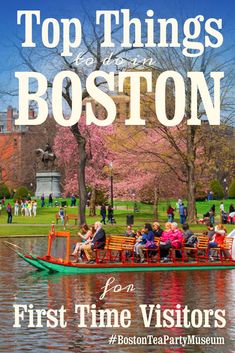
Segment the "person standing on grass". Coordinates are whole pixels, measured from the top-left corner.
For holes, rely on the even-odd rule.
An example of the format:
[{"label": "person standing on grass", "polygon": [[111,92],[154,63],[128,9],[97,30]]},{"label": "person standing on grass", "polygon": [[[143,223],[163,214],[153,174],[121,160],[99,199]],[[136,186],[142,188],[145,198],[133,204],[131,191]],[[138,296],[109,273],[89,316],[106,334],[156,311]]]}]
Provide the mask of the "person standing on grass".
[{"label": "person standing on grass", "polygon": [[25,214],[25,204],[23,200],[22,199],[20,203],[21,209],[21,216],[24,216]]},{"label": "person standing on grass", "polygon": [[6,207],[5,206],[5,203],[6,199],[5,196],[1,201],[2,208]]},{"label": "person standing on grass", "polygon": [[76,205],[76,198],[74,194],[72,194],[71,199],[71,207],[75,207]]},{"label": "person standing on grass", "polygon": [[172,205],[169,205],[167,210],[168,222],[172,223],[174,220],[174,209],[170,206]]},{"label": "person standing on grass", "polygon": [[215,204],[213,204],[209,212],[210,223],[214,224],[215,222]]},{"label": "person standing on grass", "polygon": [[59,215],[61,219],[62,223],[63,226],[65,223],[65,213],[63,208],[61,206],[59,210]]},{"label": "person standing on grass", "polygon": [[103,223],[105,226],[106,222],[105,219],[106,221],[106,208],[105,204],[102,204],[100,211],[101,218],[102,216],[101,223]]},{"label": "person standing on grass", "polygon": [[53,204],[53,200],[52,193],[50,193],[49,196],[49,206],[51,206],[52,208]]},{"label": "person standing on grass", "polygon": [[41,207],[44,207],[45,205],[45,198],[44,194],[42,194],[41,199]]},{"label": "person standing on grass", "polygon": [[229,207],[229,213],[228,211],[229,214],[233,212],[235,212],[235,209],[233,203],[231,203]]},{"label": "person standing on grass", "polygon": [[19,204],[18,200],[16,200],[14,206],[14,216],[18,216],[19,214]]},{"label": "person standing on grass", "polygon": [[110,204],[108,207],[108,223],[114,224],[113,223],[113,215],[114,213],[113,208]]},{"label": "person standing on grass", "polygon": [[7,223],[12,223],[12,205],[11,207],[10,203],[8,203],[6,208],[7,216],[8,214]]},{"label": "person standing on grass", "polygon": [[28,214],[31,218],[32,214],[32,202],[30,201],[28,201]]},{"label": "person standing on grass", "polygon": [[33,210],[33,216],[36,217],[37,211],[37,202],[35,199],[33,202],[32,212]]},{"label": "person standing on grass", "polygon": [[28,202],[26,199],[25,204],[25,216],[28,216],[29,215],[28,210]]},{"label": "person standing on grass", "polygon": [[220,213],[223,214],[221,213],[225,211],[224,207],[224,203],[222,201],[220,204]]},{"label": "person standing on grass", "polygon": [[179,207],[180,225],[181,224],[183,225],[185,223],[186,219],[185,212],[185,208],[184,203],[181,203],[181,205]]}]

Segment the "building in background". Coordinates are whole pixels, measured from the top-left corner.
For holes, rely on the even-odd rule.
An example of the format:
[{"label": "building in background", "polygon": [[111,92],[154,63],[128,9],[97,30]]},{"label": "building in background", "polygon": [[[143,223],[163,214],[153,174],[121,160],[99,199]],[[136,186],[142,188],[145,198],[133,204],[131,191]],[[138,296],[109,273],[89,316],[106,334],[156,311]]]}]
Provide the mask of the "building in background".
[{"label": "building in background", "polygon": [[[18,112],[10,106],[9,106],[6,112],[0,112],[0,181],[6,184],[11,189],[15,189],[20,186],[25,186],[33,191],[35,184],[35,176],[37,164],[37,160],[35,152],[35,149],[44,147],[49,142],[52,146],[55,132],[55,122],[53,118],[49,117],[44,124],[37,126],[19,126],[15,125],[15,121],[18,117]],[[34,110],[30,110],[29,115],[33,118],[35,113]]]}]

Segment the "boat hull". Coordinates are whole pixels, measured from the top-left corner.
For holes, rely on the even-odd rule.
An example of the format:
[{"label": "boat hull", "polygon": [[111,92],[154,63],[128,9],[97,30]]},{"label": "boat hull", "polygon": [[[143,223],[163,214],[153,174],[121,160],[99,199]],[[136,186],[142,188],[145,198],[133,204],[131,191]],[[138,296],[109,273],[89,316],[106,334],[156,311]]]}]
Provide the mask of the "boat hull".
[{"label": "boat hull", "polygon": [[66,264],[62,264],[55,261],[49,261],[42,258],[37,258],[38,263],[44,267],[50,272],[56,272],[72,274],[78,274],[101,273],[130,272],[152,272],[159,271],[200,270],[214,270],[235,269],[235,262],[215,263],[188,263],[168,263],[160,264],[162,263],[146,264],[124,264],[120,263],[106,264],[71,264],[73,263]]},{"label": "boat hull", "polygon": [[18,255],[26,262],[35,268],[40,271],[47,270],[47,268],[46,268],[40,263],[39,263],[38,259],[33,257],[30,255],[24,255],[18,252]]}]

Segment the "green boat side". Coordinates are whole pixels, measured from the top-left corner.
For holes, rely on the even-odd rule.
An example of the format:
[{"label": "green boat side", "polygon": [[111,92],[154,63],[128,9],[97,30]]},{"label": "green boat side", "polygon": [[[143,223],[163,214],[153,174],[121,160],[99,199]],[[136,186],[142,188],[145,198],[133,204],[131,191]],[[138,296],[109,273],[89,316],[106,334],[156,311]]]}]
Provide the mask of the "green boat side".
[{"label": "green boat side", "polygon": [[18,256],[24,260],[26,262],[38,270],[41,271],[47,270],[44,265],[40,263],[36,257],[32,257],[31,255],[23,255],[22,253],[18,252],[17,251]]},{"label": "green boat side", "polygon": [[42,258],[38,258],[37,261],[50,272],[57,272],[71,274],[81,274],[104,273],[127,272],[146,272],[164,271],[197,270],[216,270],[235,269],[235,262],[219,263],[199,263],[201,264],[190,263],[184,264],[186,263],[163,263],[165,264],[160,263],[148,264],[150,263],[142,264],[124,264],[120,263],[88,264],[71,264],[73,263],[65,264],[61,264],[54,261],[49,261]]}]

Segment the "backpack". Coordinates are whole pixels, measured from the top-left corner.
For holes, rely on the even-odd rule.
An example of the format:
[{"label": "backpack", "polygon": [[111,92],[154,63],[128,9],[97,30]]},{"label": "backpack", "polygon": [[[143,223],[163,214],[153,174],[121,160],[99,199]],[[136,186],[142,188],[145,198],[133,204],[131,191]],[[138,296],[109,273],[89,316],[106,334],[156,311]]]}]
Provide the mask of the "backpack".
[{"label": "backpack", "polygon": [[192,237],[191,235],[187,241],[186,245],[190,247],[194,247],[194,246],[197,242],[197,237],[194,235],[192,235]]}]

